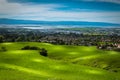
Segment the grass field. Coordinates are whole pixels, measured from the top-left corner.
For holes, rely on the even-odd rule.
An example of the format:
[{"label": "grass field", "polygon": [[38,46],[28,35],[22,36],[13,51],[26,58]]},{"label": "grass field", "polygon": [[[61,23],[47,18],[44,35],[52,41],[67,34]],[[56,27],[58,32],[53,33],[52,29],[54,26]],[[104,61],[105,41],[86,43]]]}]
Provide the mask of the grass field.
[{"label": "grass field", "polygon": [[[120,80],[120,52],[110,51],[105,51],[99,50],[94,46],[90,47],[80,46],[74,46],[58,45],[54,45],[47,43],[27,42],[21,42],[17,43],[0,43],[0,48],[3,47],[4,47],[8,50],[6,51],[0,51],[0,80]],[[33,46],[34,46],[47,49],[48,53],[48,55],[47,57],[41,56],[37,50],[21,50],[24,46],[28,46],[26,45]]]}]

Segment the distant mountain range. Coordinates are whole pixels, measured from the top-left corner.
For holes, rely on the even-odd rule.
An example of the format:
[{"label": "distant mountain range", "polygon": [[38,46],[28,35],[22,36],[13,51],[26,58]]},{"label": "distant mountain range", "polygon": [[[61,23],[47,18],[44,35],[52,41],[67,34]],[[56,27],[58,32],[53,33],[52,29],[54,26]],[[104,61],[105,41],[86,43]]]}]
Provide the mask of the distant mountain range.
[{"label": "distant mountain range", "polygon": [[38,25],[36,24],[43,25],[74,25],[87,26],[120,26],[120,24],[109,23],[101,22],[93,22],[79,21],[42,21],[28,20],[22,20],[10,19],[4,18],[0,18],[0,24],[34,24]]}]

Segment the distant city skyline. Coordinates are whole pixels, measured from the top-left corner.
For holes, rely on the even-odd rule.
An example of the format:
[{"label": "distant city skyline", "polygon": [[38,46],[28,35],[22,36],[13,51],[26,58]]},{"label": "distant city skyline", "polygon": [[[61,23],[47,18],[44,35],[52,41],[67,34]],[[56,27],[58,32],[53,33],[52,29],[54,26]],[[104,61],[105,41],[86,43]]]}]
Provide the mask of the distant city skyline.
[{"label": "distant city skyline", "polygon": [[49,21],[81,21],[96,22],[100,22],[115,23],[120,24],[120,0],[0,0],[0,18],[18,19],[25,20],[32,20]]}]

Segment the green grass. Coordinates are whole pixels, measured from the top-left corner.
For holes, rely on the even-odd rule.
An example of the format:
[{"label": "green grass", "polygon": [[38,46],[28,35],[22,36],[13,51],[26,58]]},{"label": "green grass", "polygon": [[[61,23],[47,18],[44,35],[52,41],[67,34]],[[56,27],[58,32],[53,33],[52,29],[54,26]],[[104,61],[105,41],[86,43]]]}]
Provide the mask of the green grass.
[{"label": "green grass", "polygon": [[[108,51],[97,50],[95,46],[90,47],[80,46],[74,46],[58,45],[54,45],[46,43],[28,42],[20,42],[18,43],[2,43],[0,44],[0,48],[2,47],[6,47],[7,51],[3,52],[1,50],[0,55],[0,80],[120,80],[120,76],[119,78],[120,72],[120,52]],[[26,45],[32,46],[36,46],[38,47],[47,49],[48,53],[48,57],[44,57],[39,54],[39,51],[33,50],[21,50],[24,46],[28,46]],[[117,72],[114,72],[114,70],[117,70]],[[109,70],[104,70],[107,69]]]}]

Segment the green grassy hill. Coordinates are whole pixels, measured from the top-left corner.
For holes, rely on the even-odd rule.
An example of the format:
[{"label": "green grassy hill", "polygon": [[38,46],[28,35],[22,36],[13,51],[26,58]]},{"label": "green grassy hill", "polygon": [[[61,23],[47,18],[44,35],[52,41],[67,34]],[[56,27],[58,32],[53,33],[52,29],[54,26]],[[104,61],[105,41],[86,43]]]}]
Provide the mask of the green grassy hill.
[{"label": "green grassy hill", "polygon": [[[120,54],[119,52],[111,51],[104,51],[96,49],[96,47],[75,46],[55,45],[50,44],[46,43],[28,42],[20,42],[18,43],[2,43],[0,44],[0,48],[3,47],[4,47],[8,50],[6,51],[0,51],[0,80],[120,80],[120,76],[119,78],[120,72]],[[48,57],[41,56],[37,50],[22,50],[20,49],[27,45],[30,46],[34,46],[47,49],[48,53]]]}]

